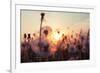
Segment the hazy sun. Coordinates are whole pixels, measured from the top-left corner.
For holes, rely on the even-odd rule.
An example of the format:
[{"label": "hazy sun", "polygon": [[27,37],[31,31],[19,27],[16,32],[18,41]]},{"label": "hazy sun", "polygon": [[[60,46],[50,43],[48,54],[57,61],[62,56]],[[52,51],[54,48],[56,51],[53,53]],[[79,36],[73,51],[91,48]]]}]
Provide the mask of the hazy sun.
[{"label": "hazy sun", "polygon": [[53,34],[54,40],[59,41],[61,37],[61,34],[57,33],[55,33]]},{"label": "hazy sun", "polygon": [[52,42],[55,44],[60,40],[62,36],[61,33],[55,32],[53,32],[51,38],[52,38]]},{"label": "hazy sun", "polygon": [[55,44],[56,45],[62,38],[62,33],[59,31],[53,31],[48,37],[47,39],[53,43],[51,44]]}]

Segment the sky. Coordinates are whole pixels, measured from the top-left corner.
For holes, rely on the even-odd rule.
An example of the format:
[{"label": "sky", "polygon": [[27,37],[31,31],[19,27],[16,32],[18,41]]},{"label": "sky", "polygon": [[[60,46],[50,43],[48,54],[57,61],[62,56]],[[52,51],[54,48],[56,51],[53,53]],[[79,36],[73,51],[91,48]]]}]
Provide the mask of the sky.
[{"label": "sky", "polygon": [[89,28],[90,23],[89,19],[90,21],[90,17],[89,13],[71,12],[61,12],[57,11],[59,12],[46,11],[42,11],[26,10],[21,10],[21,37],[23,37],[23,34],[26,33],[35,33],[39,32],[40,24],[41,14],[40,16],[41,12],[44,12],[45,14],[43,24],[43,26],[50,26],[54,32],[55,31],[58,30],[65,33],[71,32],[72,30],[76,32],[79,32],[80,29],[84,29],[82,30],[87,31]]}]

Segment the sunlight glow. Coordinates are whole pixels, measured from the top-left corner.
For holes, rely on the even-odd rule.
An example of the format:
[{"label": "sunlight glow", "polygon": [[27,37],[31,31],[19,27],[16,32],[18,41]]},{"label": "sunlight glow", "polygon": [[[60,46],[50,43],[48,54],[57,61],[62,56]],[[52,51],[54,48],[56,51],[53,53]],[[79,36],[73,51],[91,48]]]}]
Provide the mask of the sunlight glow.
[{"label": "sunlight glow", "polygon": [[53,34],[54,40],[59,41],[62,35],[56,32],[56,33]]},{"label": "sunlight glow", "polygon": [[48,40],[50,40],[54,45],[58,44],[56,43],[62,39],[62,34],[57,32],[58,31],[53,31],[49,37],[48,35]]}]

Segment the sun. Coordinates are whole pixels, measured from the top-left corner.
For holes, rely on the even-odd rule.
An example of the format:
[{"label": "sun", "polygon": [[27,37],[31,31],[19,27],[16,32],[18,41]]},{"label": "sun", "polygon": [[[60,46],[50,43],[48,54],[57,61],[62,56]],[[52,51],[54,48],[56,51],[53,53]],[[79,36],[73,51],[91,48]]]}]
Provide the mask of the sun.
[{"label": "sun", "polygon": [[53,43],[55,43],[56,44],[61,38],[62,37],[61,33],[55,32],[53,32],[52,35],[52,39]]},{"label": "sun", "polygon": [[62,33],[59,31],[53,31],[47,38],[52,44],[56,45],[62,38]]},{"label": "sun", "polygon": [[55,33],[53,34],[54,40],[59,41],[61,37],[61,34],[57,33]]}]

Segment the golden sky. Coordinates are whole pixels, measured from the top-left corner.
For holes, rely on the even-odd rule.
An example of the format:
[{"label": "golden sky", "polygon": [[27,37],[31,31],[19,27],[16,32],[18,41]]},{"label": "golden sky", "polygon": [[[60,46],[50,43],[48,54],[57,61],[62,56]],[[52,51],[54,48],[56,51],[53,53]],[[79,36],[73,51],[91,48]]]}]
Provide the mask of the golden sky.
[{"label": "golden sky", "polygon": [[26,33],[35,33],[39,32],[40,24],[41,14],[40,16],[41,12],[44,12],[45,14],[44,20],[43,22],[43,26],[49,26],[54,30],[52,31],[60,30],[60,31],[65,33],[69,32],[73,30],[73,31],[78,32],[81,28],[85,31],[87,31],[89,29],[90,21],[89,23],[90,16],[89,18],[89,13],[72,12],[58,12],[46,11],[41,11],[27,10],[21,10],[21,37],[23,37],[23,34]]}]

